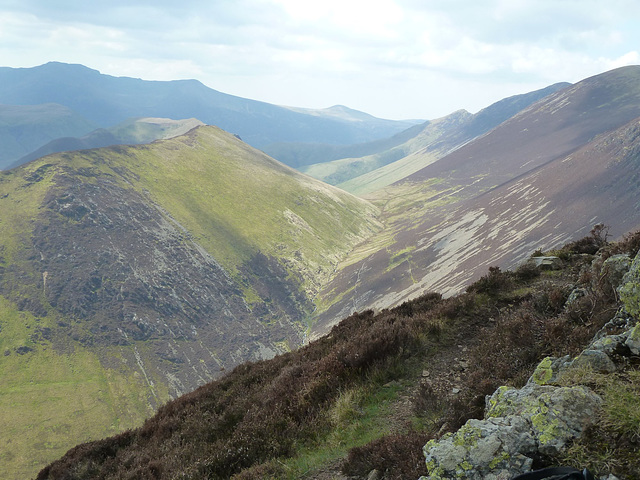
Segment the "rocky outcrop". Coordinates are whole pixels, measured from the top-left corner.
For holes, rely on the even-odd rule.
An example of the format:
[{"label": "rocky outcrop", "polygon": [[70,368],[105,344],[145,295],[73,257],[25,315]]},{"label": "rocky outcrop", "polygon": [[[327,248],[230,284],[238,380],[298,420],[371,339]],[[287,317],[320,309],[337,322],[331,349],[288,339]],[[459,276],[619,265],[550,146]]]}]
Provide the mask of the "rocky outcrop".
[{"label": "rocky outcrop", "polygon": [[637,255],[630,268],[626,274],[624,275],[622,283],[618,289],[618,293],[626,311],[628,313],[636,318],[640,318],[640,255]]},{"label": "rocky outcrop", "polygon": [[585,386],[563,387],[545,384],[556,376],[558,367],[568,368],[567,358],[562,361],[548,358],[543,361],[524,387],[519,389],[502,386],[487,399],[484,420],[471,419],[456,432],[447,434],[439,440],[433,440],[425,445],[424,450],[429,476],[422,479],[466,478],[471,479],[507,479],[531,469],[533,458],[539,454],[555,454],[564,447],[568,441],[580,435],[603,401],[598,395]]},{"label": "rocky outcrop", "polygon": [[[541,361],[523,388],[499,387],[486,401],[484,420],[471,419],[455,433],[448,433],[438,440],[431,440],[423,447],[428,475],[420,480],[454,478],[504,480],[529,471],[536,456],[557,454],[573,439],[580,436],[593,419],[603,401],[600,396],[584,385],[558,386],[558,378],[574,369],[582,369],[602,373],[612,373],[628,363],[629,357],[640,355],[640,324],[636,324],[640,308],[640,254],[632,263],[627,255],[617,255],[594,263],[593,270],[601,273],[600,278],[619,293],[623,307],[580,354],[572,359],[569,355],[559,358],[547,357]],[[614,328],[625,330],[619,334],[606,334]]]}]

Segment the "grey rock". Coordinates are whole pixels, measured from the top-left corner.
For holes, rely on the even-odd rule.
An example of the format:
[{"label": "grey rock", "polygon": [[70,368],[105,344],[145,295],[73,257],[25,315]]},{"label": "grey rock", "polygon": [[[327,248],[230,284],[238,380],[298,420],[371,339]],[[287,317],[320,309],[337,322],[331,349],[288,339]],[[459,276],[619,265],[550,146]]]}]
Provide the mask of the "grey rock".
[{"label": "grey rock", "polygon": [[539,256],[529,258],[526,263],[534,266],[544,270],[560,270],[563,266],[563,261],[559,257],[553,256]]},{"label": "grey rock", "polygon": [[628,272],[624,276],[621,284],[618,289],[618,293],[626,311],[636,319],[640,319],[640,252],[635,258]]},{"label": "grey rock", "polygon": [[610,257],[603,262],[600,272],[600,275],[613,290],[617,290],[622,283],[625,275],[629,270],[633,262],[627,254],[618,254]]},{"label": "grey rock", "polygon": [[581,287],[578,287],[573,289],[569,295],[565,303],[565,308],[572,305],[573,304],[579,299],[587,295],[587,293],[588,293],[586,289]]},{"label": "grey rock", "polygon": [[531,382],[521,389],[501,387],[488,399],[484,420],[471,419],[456,432],[444,435],[440,440],[432,440],[425,445],[424,450],[427,469],[431,479],[457,478],[478,479],[505,479],[530,470],[534,456],[538,453],[549,455],[556,454],[571,440],[579,436],[591,420],[602,401],[600,397],[585,386],[567,387],[558,387]]},{"label": "grey rock", "polygon": [[636,355],[640,355],[640,322],[631,329],[625,342],[625,344],[630,350],[632,354]]},{"label": "grey rock", "polygon": [[381,472],[375,469],[368,474],[367,479],[368,480],[380,480],[383,478]]},{"label": "grey rock", "polygon": [[603,373],[614,373],[617,369],[615,364],[611,359],[603,350],[589,349],[582,352],[579,356],[575,358],[570,367],[578,367],[589,366],[594,372]]}]

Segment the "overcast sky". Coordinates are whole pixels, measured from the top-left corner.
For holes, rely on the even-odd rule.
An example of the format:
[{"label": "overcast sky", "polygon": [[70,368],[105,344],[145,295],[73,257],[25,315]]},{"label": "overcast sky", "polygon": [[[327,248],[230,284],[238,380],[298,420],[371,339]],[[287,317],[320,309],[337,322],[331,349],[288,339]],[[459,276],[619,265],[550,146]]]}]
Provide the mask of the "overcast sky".
[{"label": "overcast sky", "polygon": [[177,0],[110,0],[106,2],[68,0],[0,0],[0,66],[30,67],[53,61],[82,64],[106,74],[156,80],[195,78],[210,87],[226,93],[282,105],[317,108],[341,104],[387,119],[436,118],[462,108],[474,112],[504,97],[534,90],[561,81],[574,82],[619,66],[640,63],[640,3],[636,0]]}]

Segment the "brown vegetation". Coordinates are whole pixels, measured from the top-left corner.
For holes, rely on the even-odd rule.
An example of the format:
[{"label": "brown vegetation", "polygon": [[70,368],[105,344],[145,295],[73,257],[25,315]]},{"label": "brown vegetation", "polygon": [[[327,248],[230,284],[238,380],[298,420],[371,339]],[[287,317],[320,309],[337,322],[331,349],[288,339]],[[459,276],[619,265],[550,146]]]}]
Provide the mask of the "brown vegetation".
[{"label": "brown vegetation", "polygon": [[[396,432],[350,450],[342,465],[342,474],[362,478],[375,468],[387,479],[416,478],[425,472],[421,449],[426,441],[463,424],[468,418],[482,416],[484,396],[503,384],[522,385],[543,356],[576,353],[610,319],[617,308],[616,298],[582,275],[594,257],[577,253],[580,241],[560,249],[567,266],[562,271],[542,272],[527,265],[508,273],[494,267],[464,294],[447,300],[432,292],[390,310],[357,312],[339,323],[328,335],[298,350],[270,360],[243,364],[223,378],[163,406],[142,428],[118,436],[79,446],[41,471],[37,479],[113,479],[224,478],[249,479],[286,477],[281,461],[296,455],[300,448],[320,445],[333,427],[328,411],[343,391],[357,387],[380,388],[392,380],[413,379],[411,412]],[[633,234],[615,246],[605,245],[611,252],[637,251],[640,234]],[[586,295],[566,309],[566,298],[580,279]],[[451,393],[451,371],[463,351],[467,361],[457,374],[455,395]],[[416,381],[425,367],[432,375]]]}]

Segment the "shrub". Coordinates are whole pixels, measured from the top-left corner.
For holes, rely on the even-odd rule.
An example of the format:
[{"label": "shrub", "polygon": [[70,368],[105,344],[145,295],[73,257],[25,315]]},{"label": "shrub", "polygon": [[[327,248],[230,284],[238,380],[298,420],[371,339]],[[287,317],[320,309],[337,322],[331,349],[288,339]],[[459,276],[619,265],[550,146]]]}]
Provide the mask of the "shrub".
[{"label": "shrub", "polygon": [[351,449],[341,468],[344,475],[366,477],[368,473],[375,469],[382,473],[385,479],[392,480],[401,480],[409,478],[417,478],[426,473],[426,469],[422,452],[422,447],[431,437],[424,433],[413,431],[403,435],[398,434],[383,437],[364,446]]},{"label": "shrub", "polygon": [[474,283],[469,286],[466,290],[467,292],[484,293],[491,295],[495,295],[501,291],[506,289],[509,284],[510,278],[509,274],[501,271],[499,267],[495,266],[496,267],[489,267],[489,272]]}]

